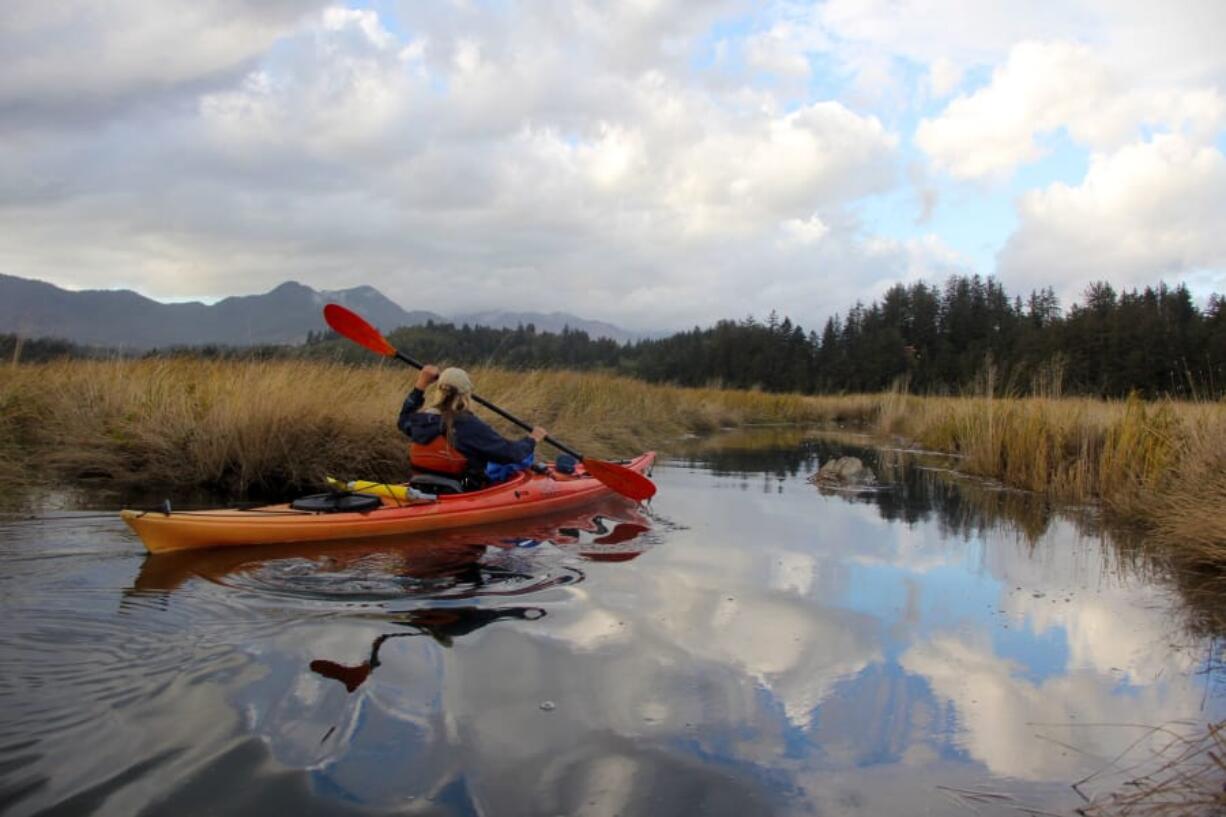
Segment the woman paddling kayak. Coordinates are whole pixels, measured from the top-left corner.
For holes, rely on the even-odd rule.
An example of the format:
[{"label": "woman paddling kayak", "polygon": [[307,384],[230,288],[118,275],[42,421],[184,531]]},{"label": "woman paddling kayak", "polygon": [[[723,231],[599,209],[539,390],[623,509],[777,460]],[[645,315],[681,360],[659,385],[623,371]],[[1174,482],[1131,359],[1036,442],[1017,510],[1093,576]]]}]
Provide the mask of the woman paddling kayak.
[{"label": "woman paddling kayak", "polygon": [[[422,369],[413,388],[406,397],[398,419],[398,427],[410,440],[410,463],[414,471],[446,476],[458,480],[464,490],[475,490],[506,479],[510,475],[531,465],[536,443],[548,436],[545,428],[535,427],[529,435],[515,441],[505,439],[470,410],[473,385],[466,371],[452,367],[441,371],[434,365],[426,365]],[[426,401],[425,390],[437,380],[437,385],[428,407],[421,409]]]},{"label": "woman paddling kayak", "polygon": [[[464,470],[468,469],[463,427],[477,427],[465,417],[469,398],[532,433],[520,446],[530,454],[540,439],[567,453],[568,463],[560,456],[551,467],[540,463],[484,490],[457,494],[462,488],[458,480],[436,479],[451,482],[454,488],[432,490],[438,497],[407,502],[393,490],[381,495],[345,494],[347,507],[322,510],[283,504],[249,509],[173,512],[167,503],[161,511],[125,509],[120,514],[152,553],[225,546],[334,541],[400,535],[504,522],[576,508],[612,491],[638,502],[650,499],[657,491],[647,475],[655,461],[654,451],[620,463],[587,458],[472,392],[471,379],[445,374],[450,395],[441,392],[431,407],[437,412],[438,434],[425,444],[439,446],[443,462],[454,468],[459,455],[464,457]],[[421,364],[399,351],[361,317],[334,303],[324,308],[327,323],[340,334],[380,354],[422,369]],[[413,415],[423,414],[424,390],[438,378],[434,366],[407,399],[400,426],[413,439]],[[458,444],[448,453],[436,439],[446,441],[450,432]],[[482,463],[498,462],[478,449],[470,448]],[[443,407],[451,412],[450,428],[443,428]],[[517,445],[494,434],[499,442],[513,447]],[[370,483],[385,489],[397,487]]]}]

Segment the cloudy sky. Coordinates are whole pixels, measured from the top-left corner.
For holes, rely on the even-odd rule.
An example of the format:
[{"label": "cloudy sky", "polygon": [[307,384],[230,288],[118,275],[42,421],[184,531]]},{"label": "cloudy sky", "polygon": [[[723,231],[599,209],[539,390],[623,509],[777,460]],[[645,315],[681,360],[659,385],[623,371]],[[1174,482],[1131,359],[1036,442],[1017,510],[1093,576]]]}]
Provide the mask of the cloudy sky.
[{"label": "cloudy sky", "polygon": [[1226,290],[1226,8],[1222,0],[1038,0],[1024,4],[970,0],[829,0],[819,3],[664,0],[584,0],[321,3],[310,0],[4,0],[0,25],[0,271],[76,288],[127,287],[164,300],[259,292],[290,278],[322,289],[372,284],[410,308],[449,312],[495,308],[562,310],[642,328],[670,328],[777,309],[808,326],[895,283],[965,271],[996,275],[1015,292],[1051,284],[1069,303],[1092,279],[1127,286],[1182,279],[1199,295]]}]

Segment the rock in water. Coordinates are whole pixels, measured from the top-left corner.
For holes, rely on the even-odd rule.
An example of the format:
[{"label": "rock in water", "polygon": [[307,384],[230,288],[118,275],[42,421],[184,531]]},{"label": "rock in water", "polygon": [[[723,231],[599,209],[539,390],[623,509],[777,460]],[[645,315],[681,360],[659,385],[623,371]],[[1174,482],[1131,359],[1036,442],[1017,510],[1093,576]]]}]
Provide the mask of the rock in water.
[{"label": "rock in water", "polygon": [[857,457],[845,456],[829,461],[823,465],[810,480],[819,484],[853,486],[870,486],[876,484],[876,478],[873,472]]}]

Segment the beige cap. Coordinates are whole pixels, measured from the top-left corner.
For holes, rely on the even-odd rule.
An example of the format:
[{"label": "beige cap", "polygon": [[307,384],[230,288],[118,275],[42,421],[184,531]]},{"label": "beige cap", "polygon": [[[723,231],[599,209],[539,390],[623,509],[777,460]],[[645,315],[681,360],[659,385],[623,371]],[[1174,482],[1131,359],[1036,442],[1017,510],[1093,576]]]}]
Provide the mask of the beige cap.
[{"label": "beige cap", "polygon": [[473,385],[468,375],[464,370],[455,367],[451,367],[442,371],[437,384],[447,386],[462,394],[467,395],[473,393]]}]

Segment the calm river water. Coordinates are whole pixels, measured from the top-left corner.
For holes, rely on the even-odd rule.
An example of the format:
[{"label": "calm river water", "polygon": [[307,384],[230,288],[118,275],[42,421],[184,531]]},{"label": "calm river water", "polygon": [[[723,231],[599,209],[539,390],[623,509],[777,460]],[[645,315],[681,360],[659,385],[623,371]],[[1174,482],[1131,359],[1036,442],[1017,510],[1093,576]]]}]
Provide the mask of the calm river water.
[{"label": "calm river water", "polygon": [[[1054,516],[1031,497],[959,481],[936,460],[792,435],[734,435],[656,468],[660,495],[643,515],[617,501],[576,516],[510,528],[358,546],[270,549],[152,558],[115,518],[35,519],[0,525],[0,812],[7,814],[193,814],[698,815],[873,815],[1065,813],[1084,802],[1071,783],[1090,796],[1122,784],[1121,772],[1147,745],[1111,762],[1152,727],[1184,720],[1193,726],[1226,716],[1215,635],[1183,582],[1140,550],[1094,532],[1092,514]],[[822,493],[804,480],[826,457],[858,453],[891,482],[886,489],[866,494]]]}]

